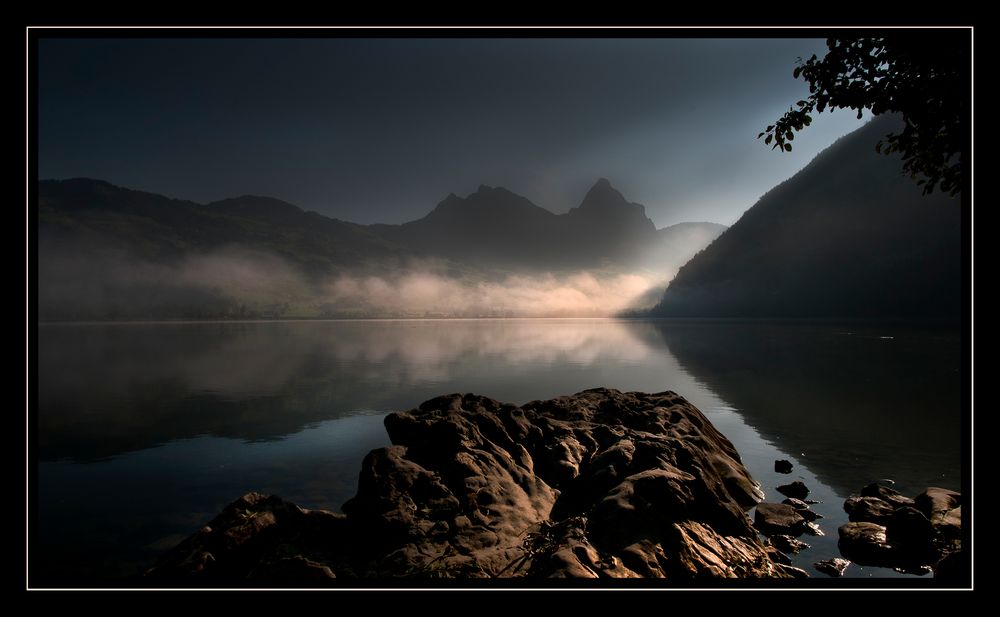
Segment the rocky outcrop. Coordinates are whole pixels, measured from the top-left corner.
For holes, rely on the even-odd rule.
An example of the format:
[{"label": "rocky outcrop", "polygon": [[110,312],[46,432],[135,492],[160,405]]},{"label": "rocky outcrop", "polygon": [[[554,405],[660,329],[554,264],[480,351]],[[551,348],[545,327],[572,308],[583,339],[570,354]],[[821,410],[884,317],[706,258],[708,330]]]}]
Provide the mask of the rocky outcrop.
[{"label": "rocky outcrop", "polygon": [[357,495],[342,506],[344,514],[305,510],[276,498],[250,493],[227,507],[215,520],[165,555],[146,575],[149,582],[219,585],[266,584],[334,585],[342,579],[401,577],[431,578],[560,577],[584,578],[655,577],[678,581],[709,577],[748,578],[801,576],[803,572],[773,560],[774,549],[761,543],[745,512],[763,497],[730,442],[694,407],[672,392],[647,394],[598,389],[518,407],[470,394],[438,397],[409,412],[389,414],[384,422],[393,446],[372,451],[363,462]]},{"label": "rocky outcrop", "polygon": [[845,501],[844,508],[851,522],[839,528],[841,553],[860,564],[895,568],[908,573],[925,574],[933,568],[936,576],[954,580],[961,568],[961,494],[945,489],[933,487],[911,499],[880,483],[874,483],[862,488],[860,496],[852,496]]}]

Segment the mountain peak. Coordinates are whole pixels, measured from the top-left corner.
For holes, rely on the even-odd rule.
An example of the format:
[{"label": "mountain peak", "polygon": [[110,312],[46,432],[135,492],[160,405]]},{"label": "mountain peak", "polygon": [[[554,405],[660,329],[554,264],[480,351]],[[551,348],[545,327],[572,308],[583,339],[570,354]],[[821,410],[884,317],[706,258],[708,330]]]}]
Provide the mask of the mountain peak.
[{"label": "mountain peak", "polygon": [[620,191],[614,188],[608,179],[600,177],[590,189],[579,206],[570,210],[566,216],[588,229],[588,233],[595,237],[641,237],[655,234],[655,224],[646,216],[644,206],[627,201]]},{"label": "mountain peak", "polygon": [[454,223],[462,220],[462,224],[495,226],[500,220],[507,219],[522,221],[533,221],[539,224],[541,219],[548,219],[555,216],[550,212],[539,207],[526,198],[516,194],[503,187],[494,187],[481,184],[476,191],[463,198],[451,193],[423,218],[407,224],[417,223],[421,221]]},{"label": "mountain peak", "polygon": [[605,178],[599,178],[588,192],[580,206],[581,209],[605,209],[618,208],[623,206],[628,207],[631,205],[618,190],[611,185],[610,181]]}]

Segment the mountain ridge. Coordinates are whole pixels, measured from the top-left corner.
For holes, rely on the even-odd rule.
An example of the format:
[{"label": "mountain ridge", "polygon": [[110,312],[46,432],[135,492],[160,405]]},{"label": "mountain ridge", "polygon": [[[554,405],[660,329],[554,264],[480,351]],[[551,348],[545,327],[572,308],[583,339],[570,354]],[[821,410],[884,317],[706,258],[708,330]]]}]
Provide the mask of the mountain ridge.
[{"label": "mountain ridge", "polygon": [[[609,203],[587,203],[584,214],[556,214],[505,188],[484,185],[464,198],[452,193],[419,219],[398,225],[362,225],[331,218],[273,197],[246,195],[202,204],[120,187],[99,179],[39,180],[38,185],[38,229],[40,278],[51,293],[40,293],[40,313],[54,319],[95,318],[94,310],[77,311],[81,296],[114,297],[117,304],[140,302],[148,317],[169,318],[183,305],[183,315],[200,318],[220,313],[245,315],[244,304],[286,307],[308,287],[311,300],[303,315],[341,315],[338,304],[322,298],[372,292],[370,280],[396,280],[401,273],[423,271],[473,289],[478,283],[495,284],[516,275],[569,277],[584,270],[604,278],[634,273],[666,281],[686,259],[720,233],[722,226],[696,223],[659,233],[641,205],[628,202],[608,183],[596,185],[598,193],[613,193]],[[293,274],[269,286],[249,279],[249,261],[274,274],[280,271]],[[212,277],[190,264],[204,257],[210,258]],[[173,299],[182,284],[184,302],[160,299],[161,292]],[[207,315],[198,308],[200,302],[215,306]],[[266,315],[288,314],[287,309],[267,309]],[[338,283],[344,276],[357,278],[361,283]],[[90,281],[92,289],[81,289],[81,281]]]},{"label": "mountain ridge", "polygon": [[899,126],[899,118],[883,115],[836,141],[793,176],[764,194],[741,218],[679,270],[651,314],[666,317],[868,319],[901,320],[943,319],[957,322],[961,314],[961,235],[962,215],[960,202],[940,194],[924,196],[912,180],[902,174],[899,157],[875,153],[875,142]]}]

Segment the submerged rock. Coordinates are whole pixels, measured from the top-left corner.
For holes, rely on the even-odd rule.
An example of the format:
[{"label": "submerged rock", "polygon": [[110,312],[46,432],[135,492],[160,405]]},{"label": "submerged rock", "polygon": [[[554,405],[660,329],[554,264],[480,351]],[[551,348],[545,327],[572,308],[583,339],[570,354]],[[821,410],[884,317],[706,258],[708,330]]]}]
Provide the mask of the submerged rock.
[{"label": "submerged rock", "polygon": [[774,464],[774,471],[778,473],[787,474],[791,473],[793,469],[793,465],[790,461],[782,459],[783,460],[776,460]]},{"label": "submerged rock", "polygon": [[789,484],[778,486],[776,490],[787,497],[800,499],[805,499],[809,493],[808,487],[802,481],[795,481]]},{"label": "submerged rock", "polygon": [[806,573],[774,560],[745,513],[764,497],[731,444],[699,411],[675,393],[644,394],[598,389],[518,407],[475,395],[451,395],[429,400],[415,410],[387,415],[385,425],[393,445],[373,451],[363,460],[357,495],[343,506],[344,515],[306,510],[276,498],[251,493],[233,503],[206,527],[163,556],[147,574],[148,581],[189,585],[287,584],[291,577],[303,585],[332,585],[349,578],[524,577],[656,577],[679,581],[699,578],[798,577]]}]

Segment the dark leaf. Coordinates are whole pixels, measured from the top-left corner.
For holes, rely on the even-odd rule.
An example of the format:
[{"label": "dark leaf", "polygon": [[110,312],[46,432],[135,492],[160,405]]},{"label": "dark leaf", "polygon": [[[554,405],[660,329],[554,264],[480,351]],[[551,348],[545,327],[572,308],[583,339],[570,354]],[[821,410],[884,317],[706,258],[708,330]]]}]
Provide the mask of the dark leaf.
[{"label": "dark leaf", "polygon": [[793,145],[785,143],[787,144],[784,144],[784,149],[789,152],[792,151],[792,146]]}]

